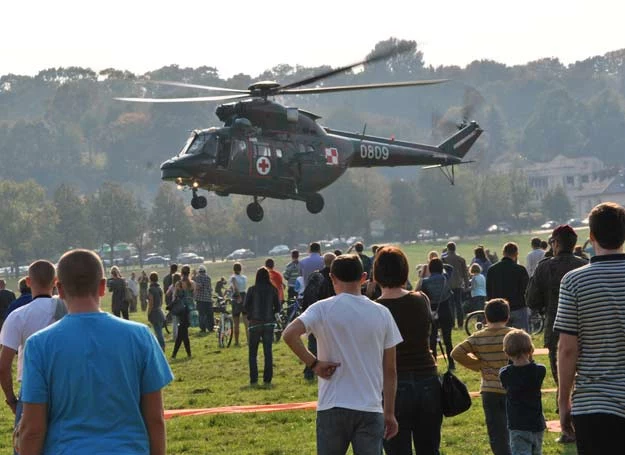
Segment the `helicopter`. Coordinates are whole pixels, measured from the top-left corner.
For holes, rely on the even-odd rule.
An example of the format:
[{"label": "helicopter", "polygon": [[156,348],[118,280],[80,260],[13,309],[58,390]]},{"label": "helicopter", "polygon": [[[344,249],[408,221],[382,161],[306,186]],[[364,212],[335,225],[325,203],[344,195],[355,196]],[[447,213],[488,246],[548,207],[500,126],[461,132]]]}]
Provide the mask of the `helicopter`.
[{"label": "helicopter", "polygon": [[296,107],[288,107],[268,99],[280,95],[299,95],[375,89],[433,85],[443,83],[445,79],[304,88],[301,86],[309,85],[360,66],[387,59],[404,51],[397,49],[391,51],[374,55],[362,61],[320,73],[305,79],[283,85],[273,81],[260,81],[249,86],[247,90],[208,86],[171,81],[145,81],[153,83],[193,89],[225,92],[225,95],[182,98],[115,98],[121,101],[148,103],[177,103],[223,101],[237,101],[219,105],[215,112],[223,126],[194,130],[178,154],[161,164],[162,180],[174,182],[181,188],[190,188],[192,192],[191,206],[196,210],[207,207],[207,198],[197,194],[200,189],[212,191],[221,196],[236,194],[252,196],[253,200],[247,207],[247,215],[253,222],[260,222],[265,214],[260,203],[266,198],[287,199],[304,201],[308,212],[315,214],[321,212],[325,201],[319,192],[342,176],[348,168],[422,165],[439,168],[454,185],[454,166],[470,162],[462,160],[483,131],[478,124],[464,116],[455,133],[438,145],[428,145],[366,135],[366,125],[361,133],[341,131],[322,126],[317,121],[322,117]]}]

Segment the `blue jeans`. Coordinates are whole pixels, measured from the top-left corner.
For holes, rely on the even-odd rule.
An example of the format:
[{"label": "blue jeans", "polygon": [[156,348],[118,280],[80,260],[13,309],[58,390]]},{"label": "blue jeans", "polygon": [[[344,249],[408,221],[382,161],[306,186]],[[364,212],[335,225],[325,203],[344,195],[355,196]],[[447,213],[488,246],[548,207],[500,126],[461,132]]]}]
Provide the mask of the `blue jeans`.
[{"label": "blue jeans", "polygon": [[452,288],[453,294],[450,300],[451,309],[452,317],[452,322],[454,313],[458,328],[463,328],[464,314],[462,303],[463,288]]},{"label": "blue jeans", "polygon": [[272,352],[272,348],[274,328],[273,324],[253,325],[250,324],[249,329],[248,346],[250,378],[250,383],[254,384],[258,382],[258,372],[257,359],[258,349],[261,339],[263,344],[264,364],[263,379],[264,383],[270,383],[273,375]]},{"label": "blue jeans", "polygon": [[481,394],[483,407],[490,445],[492,451],[494,455],[511,455],[511,451],[509,439],[509,431],[507,427],[506,394],[491,392],[482,392]]},{"label": "blue jeans", "polygon": [[163,334],[163,325],[161,324],[153,324],[153,329],[157,340],[162,349],[165,350],[165,342]]},{"label": "blue jeans", "polygon": [[317,430],[317,455],[345,455],[351,442],[354,455],[380,455],[382,451],[382,444],[384,433],[384,419],[382,413],[359,411],[337,407],[317,412],[316,424]]},{"label": "blue jeans", "polygon": [[529,315],[530,311],[528,307],[524,307],[517,310],[510,311],[510,317],[509,321],[507,325],[518,329],[522,329],[529,333]]},{"label": "blue jeans", "polygon": [[510,442],[512,453],[515,455],[542,455],[543,431],[538,432],[515,430],[509,430],[510,434]]},{"label": "blue jeans", "polygon": [[443,417],[441,405],[441,387],[438,376],[416,377],[409,373],[399,373],[395,407],[395,413],[399,426],[399,432],[394,438],[384,441],[384,448],[387,455],[397,455],[412,454],[412,443],[418,455],[439,455],[439,450],[441,434],[441,428]]}]

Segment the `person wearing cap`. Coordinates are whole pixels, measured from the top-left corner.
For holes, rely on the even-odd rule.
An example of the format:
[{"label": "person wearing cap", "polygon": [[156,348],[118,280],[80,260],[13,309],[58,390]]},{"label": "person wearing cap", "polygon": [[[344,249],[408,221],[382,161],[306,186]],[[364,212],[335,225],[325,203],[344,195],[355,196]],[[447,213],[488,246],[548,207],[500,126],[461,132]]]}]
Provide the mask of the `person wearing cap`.
[{"label": "person wearing cap", "polygon": [[214,321],[212,306],[212,289],[211,280],[206,271],[206,268],[203,264],[198,267],[198,272],[194,280],[196,284],[196,290],[195,299],[197,303],[197,307],[199,316],[199,322],[200,332],[204,333],[213,331]]},{"label": "person wearing cap", "polygon": [[[531,309],[545,314],[544,345],[549,350],[549,358],[552,374],[557,385],[558,384],[557,361],[557,349],[559,338],[559,334],[553,330],[554,323],[558,307],[558,303],[561,279],[570,271],[586,265],[587,261],[574,255],[573,251],[578,238],[574,229],[569,224],[557,226],[554,230],[550,239],[550,244],[553,250],[554,256],[546,258],[539,262],[529,282],[526,293],[526,303]],[[560,439],[561,442],[574,442],[574,436],[567,433],[565,428]]]}]

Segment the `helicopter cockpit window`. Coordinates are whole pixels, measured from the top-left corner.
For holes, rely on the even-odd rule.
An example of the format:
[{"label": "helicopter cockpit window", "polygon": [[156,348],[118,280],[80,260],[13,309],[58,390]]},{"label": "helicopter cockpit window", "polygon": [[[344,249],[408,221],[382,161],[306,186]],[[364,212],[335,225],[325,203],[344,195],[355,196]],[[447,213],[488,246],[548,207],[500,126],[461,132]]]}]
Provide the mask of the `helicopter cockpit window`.
[{"label": "helicopter cockpit window", "polygon": [[277,158],[282,158],[283,154],[282,150],[278,148],[275,150],[275,154]]},{"label": "helicopter cockpit window", "polygon": [[311,145],[308,145],[306,149],[308,151],[306,152],[312,153],[310,152],[315,152],[315,148]]}]

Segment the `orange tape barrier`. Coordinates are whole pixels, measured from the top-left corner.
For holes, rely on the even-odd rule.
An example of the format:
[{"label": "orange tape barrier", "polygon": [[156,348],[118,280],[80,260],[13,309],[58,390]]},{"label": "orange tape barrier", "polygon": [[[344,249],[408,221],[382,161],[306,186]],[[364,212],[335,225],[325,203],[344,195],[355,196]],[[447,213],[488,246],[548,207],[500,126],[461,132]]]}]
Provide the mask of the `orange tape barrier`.
[{"label": "orange tape barrier", "polygon": [[248,413],[257,412],[276,412],[292,410],[315,410],[317,404],[316,400],[311,402],[257,405],[246,405],[219,407],[214,408],[194,409],[168,410],[164,412],[165,419],[167,419],[178,416],[205,415],[210,414]]},{"label": "orange tape barrier", "polygon": [[[316,410],[317,401],[309,402],[260,405],[246,405],[193,409],[167,410],[163,412],[166,420],[178,416],[190,416],[216,414],[244,413],[263,412],[277,412],[297,410]],[[557,389],[543,389],[542,393],[555,393]],[[470,392],[471,397],[480,397],[480,392]],[[557,422],[558,426],[559,429],[559,422]]]}]

